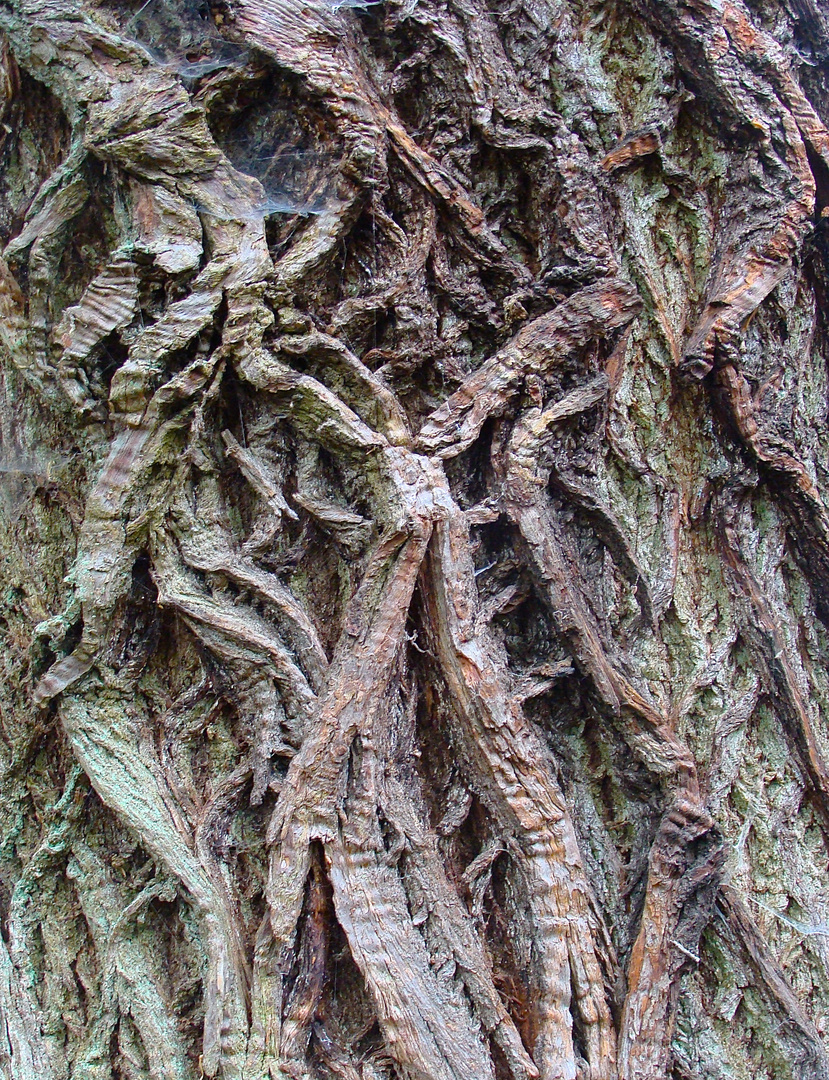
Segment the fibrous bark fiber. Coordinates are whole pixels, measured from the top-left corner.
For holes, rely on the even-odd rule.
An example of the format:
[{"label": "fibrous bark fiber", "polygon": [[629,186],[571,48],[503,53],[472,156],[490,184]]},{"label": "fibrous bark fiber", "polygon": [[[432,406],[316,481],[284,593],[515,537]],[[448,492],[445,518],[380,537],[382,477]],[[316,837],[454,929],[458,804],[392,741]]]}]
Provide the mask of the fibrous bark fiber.
[{"label": "fibrous bark fiber", "polygon": [[0,0],[0,1075],[18,1080],[728,1080],[829,1079],[829,859],[829,336],[829,16],[817,0],[306,0]]}]

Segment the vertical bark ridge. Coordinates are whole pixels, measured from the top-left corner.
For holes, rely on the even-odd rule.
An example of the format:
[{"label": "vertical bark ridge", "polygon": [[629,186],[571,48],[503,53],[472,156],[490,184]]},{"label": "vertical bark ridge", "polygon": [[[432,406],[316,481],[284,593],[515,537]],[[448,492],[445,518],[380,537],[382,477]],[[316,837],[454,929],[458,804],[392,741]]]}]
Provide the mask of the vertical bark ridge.
[{"label": "vertical bark ridge", "polygon": [[615,1040],[604,990],[603,974],[596,954],[590,917],[590,896],[572,826],[567,816],[562,795],[551,773],[533,764],[547,757],[540,744],[504,691],[503,662],[485,631],[474,629],[474,573],[468,547],[467,526],[457,507],[447,498],[428,577],[422,590],[429,612],[430,636],[448,682],[458,743],[469,763],[470,780],[484,785],[481,794],[510,831],[517,831],[516,839],[522,854],[522,874],[526,876],[528,899],[534,922],[540,998],[537,1009],[539,1036],[534,1056],[542,1077],[576,1077],[576,1061],[572,1038],[568,941],[571,934],[585,969],[578,1002],[588,1036],[588,1069],[598,1078],[614,1068]]}]

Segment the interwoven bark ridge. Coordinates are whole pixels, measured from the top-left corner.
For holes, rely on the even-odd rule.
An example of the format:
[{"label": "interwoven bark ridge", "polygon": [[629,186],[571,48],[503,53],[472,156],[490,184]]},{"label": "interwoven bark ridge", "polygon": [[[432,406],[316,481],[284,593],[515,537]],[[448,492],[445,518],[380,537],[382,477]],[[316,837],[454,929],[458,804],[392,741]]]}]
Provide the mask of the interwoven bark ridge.
[{"label": "interwoven bark ridge", "polygon": [[611,1080],[828,1077],[829,665],[828,347],[829,17],[816,0],[514,0],[390,0],[370,6],[282,0],[1,0],[0,5],[0,555],[5,677],[0,697],[0,1072],[12,1080],[262,1080]]}]

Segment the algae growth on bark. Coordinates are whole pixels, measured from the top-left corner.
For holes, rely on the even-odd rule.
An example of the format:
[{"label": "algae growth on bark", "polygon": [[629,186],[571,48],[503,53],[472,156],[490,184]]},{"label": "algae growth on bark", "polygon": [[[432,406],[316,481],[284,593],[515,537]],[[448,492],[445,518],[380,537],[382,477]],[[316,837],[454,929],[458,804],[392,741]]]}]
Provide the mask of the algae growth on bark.
[{"label": "algae growth on bark", "polygon": [[760,1080],[829,1078],[829,459],[829,12],[816,0],[232,0],[0,0],[0,1075],[6,1080]]}]

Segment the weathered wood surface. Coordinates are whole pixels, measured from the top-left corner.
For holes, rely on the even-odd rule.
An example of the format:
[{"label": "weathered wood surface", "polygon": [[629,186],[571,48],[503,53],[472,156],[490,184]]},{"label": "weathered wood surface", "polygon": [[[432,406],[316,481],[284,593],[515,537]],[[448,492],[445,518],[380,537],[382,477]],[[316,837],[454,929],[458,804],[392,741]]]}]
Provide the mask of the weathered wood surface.
[{"label": "weathered wood surface", "polygon": [[813,0],[388,1],[362,6],[280,0],[6,0],[0,7],[0,561],[4,677],[0,703],[0,1075],[11,1080],[329,1080],[732,1080],[829,1077],[829,638],[829,346],[824,315],[829,301],[829,15]]}]

